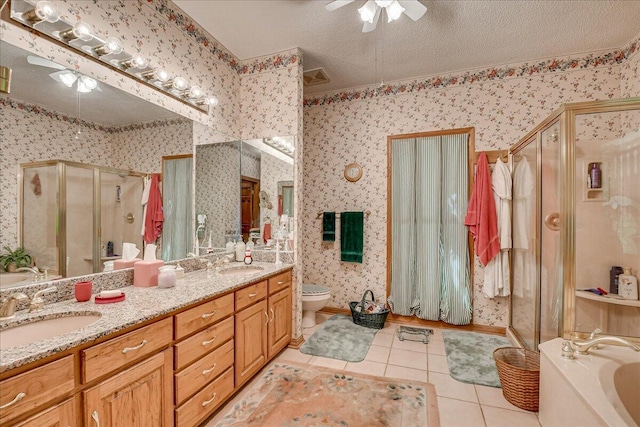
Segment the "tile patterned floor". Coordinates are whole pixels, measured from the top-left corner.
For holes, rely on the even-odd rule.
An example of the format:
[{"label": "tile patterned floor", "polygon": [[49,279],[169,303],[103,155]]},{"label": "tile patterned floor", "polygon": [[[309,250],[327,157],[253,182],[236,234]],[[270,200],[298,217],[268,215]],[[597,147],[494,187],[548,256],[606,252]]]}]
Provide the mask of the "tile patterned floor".
[{"label": "tile patterned floor", "polygon": [[[356,373],[364,373],[395,378],[414,379],[435,384],[438,401],[441,427],[541,427],[536,414],[522,410],[507,402],[502,395],[501,389],[458,382],[449,375],[441,329],[435,328],[428,345],[417,342],[399,341],[396,335],[397,324],[388,322],[377,334],[364,361],[356,363],[349,363],[333,359],[307,355],[293,349],[285,349],[275,360],[283,362],[290,361],[305,364],[334,368]],[[218,415],[202,427],[213,427],[217,419],[224,414],[242,396],[242,392],[219,411]],[[319,325],[332,315],[318,312],[317,319]],[[309,338],[318,327],[303,329],[305,340]]]}]

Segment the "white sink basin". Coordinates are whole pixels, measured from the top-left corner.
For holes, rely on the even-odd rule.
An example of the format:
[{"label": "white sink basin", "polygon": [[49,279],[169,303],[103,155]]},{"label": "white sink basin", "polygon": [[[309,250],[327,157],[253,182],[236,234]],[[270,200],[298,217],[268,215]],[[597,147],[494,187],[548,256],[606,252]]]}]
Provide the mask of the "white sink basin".
[{"label": "white sink basin", "polygon": [[101,313],[89,313],[87,314],[74,314],[62,317],[38,320],[5,329],[0,331],[0,349],[6,349],[39,341],[62,335],[69,332],[77,330],[97,322],[101,317]]},{"label": "white sink basin", "polygon": [[246,275],[250,275],[264,271],[264,267],[252,266],[239,266],[237,267],[231,267],[220,271],[220,274],[224,276],[236,276],[240,275],[242,276]]}]

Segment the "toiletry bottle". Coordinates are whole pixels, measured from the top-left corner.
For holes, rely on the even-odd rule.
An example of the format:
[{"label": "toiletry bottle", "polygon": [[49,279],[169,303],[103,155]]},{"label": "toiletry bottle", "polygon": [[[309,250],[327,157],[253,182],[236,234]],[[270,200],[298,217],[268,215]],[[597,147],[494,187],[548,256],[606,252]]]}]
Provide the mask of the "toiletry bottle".
[{"label": "toiletry bottle", "polygon": [[597,189],[601,188],[602,186],[600,165],[597,161],[589,164],[590,170],[589,169],[590,184],[590,188]]},{"label": "toiletry bottle", "polygon": [[610,272],[610,286],[609,293],[618,294],[618,283],[619,275],[624,273],[622,267],[618,266],[612,266]]},{"label": "toiletry bottle", "polygon": [[233,240],[229,240],[225,245],[226,251],[230,252],[229,251],[233,252],[235,249],[235,244]]},{"label": "toiletry bottle", "polygon": [[252,262],[252,258],[251,251],[252,250],[248,249],[245,251],[244,262],[246,265],[250,265]]},{"label": "toiletry bottle", "polygon": [[213,253],[212,238],[212,232],[210,232],[208,241],[208,245],[206,251],[207,254]]},{"label": "toiletry bottle", "polygon": [[237,262],[242,262],[244,258],[245,247],[245,243],[243,241],[242,236],[240,236],[239,240],[236,244],[235,249],[235,258]]},{"label": "toiletry bottle", "polygon": [[631,268],[627,267],[624,270],[624,274],[618,275],[618,294],[626,299],[633,300],[638,300],[638,281],[636,277],[631,274]]}]

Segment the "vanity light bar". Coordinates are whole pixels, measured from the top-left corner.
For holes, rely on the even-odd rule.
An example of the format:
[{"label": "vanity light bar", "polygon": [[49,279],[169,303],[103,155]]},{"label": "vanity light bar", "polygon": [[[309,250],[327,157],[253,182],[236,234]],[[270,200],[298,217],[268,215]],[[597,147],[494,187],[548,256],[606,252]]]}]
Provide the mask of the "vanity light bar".
[{"label": "vanity light bar", "polygon": [[11,0],[10,18],[19,22],[76,50],[89,55],[110,67],[125,72],[129,75],[174,98],[203,112],[208,112],[210,107],[218,106],[218,99],[206,95],[198,85],[190,86],[185,78],[177,76],[172,79],[164,69],[150,67],[148,59],[141,53],[129,54],[125,51],[122,40],[116,37],[110,37],[103,39],[96,35],[93,26],[81,20],[72,25],[61,19],[60,15],[51,2],[42,0],[38,1],[28,0]]},{"label": "vanity light bar", "polygon": [[264,143],[281,152],[293,158],[293,156],[295,149],[294,145],[286,139],[276,136],[272,138],[264,138],[263,141]]}]

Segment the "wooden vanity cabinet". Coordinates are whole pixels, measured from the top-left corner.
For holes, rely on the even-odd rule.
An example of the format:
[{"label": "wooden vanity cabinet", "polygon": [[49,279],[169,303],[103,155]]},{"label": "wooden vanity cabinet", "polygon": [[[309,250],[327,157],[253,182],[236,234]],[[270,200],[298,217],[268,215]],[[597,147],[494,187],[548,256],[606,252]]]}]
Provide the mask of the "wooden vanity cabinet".
[{"label": "wooden vanity cabinet", "polygon": [[172,349],[167,349],[107,379],[83,392],[84,402],[83,414],[85,427],[128,427],[132,426],[157,427],[169,427],[173,425],[173,388]]},{"label": "wooden vanity cabinet", "polygon": [[62,427],[75,426],[77,423],[76,402],[74,397],[52,407],[16,425],[15,427]]},{"label": "wooden vanity cabinet", "polygon": [[236,345],[235,354],[235,386],[237,388],[243,384],[264,366],[268,359],[267,342],[267,327],[269,319],[267,311],[267,301],[263,300],[242,310],[235,315],[235,341]]},{"label": "wooden vanity cabinet", "polygon": [[288,288],[269,296],[268,303],[269,313],[270,317],[268,325],[268,359],[270,360],[289,344],[291,340],[292,320],[292,298],[290,288]]},{"label": "wooden vanity cabinet", "polygon": [[0,405],[5,406],[0,412],[0,426],[10,425],[10,421],[42,407],[51,402],[73,392],[75,386],[74,365],[74,355],[69,355],[60,359],[38,367],[0,382]]}]

